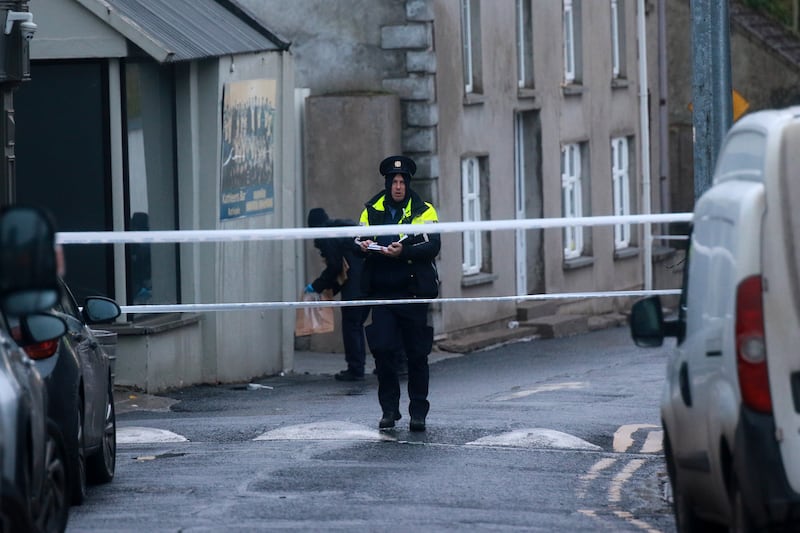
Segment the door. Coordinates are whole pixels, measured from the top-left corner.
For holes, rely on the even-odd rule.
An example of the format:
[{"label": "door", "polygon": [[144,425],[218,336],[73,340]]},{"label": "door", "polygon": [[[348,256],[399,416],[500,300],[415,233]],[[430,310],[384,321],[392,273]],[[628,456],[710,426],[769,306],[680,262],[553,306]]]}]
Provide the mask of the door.
[{"label": "door", "polygon": [[[538,111],[523,111],[517,113],[515,119],[515,216],[517,220],[542,218],[543,213],[542,200],[541,167],[541,125]],[[517,295],[545,293],[543,244],[543,229],[538,229],[516,230],[516,287]]]},{"label": "door", "polygon": [[[31,66],[31,80],[20,85],[14,96],[16,124],[16,152],[17,168],[16,203],[44,206],[54,216],[57,231],[108,231],[112,229],[112,211],[110,181],[110,163],[107,104],[107,67],[104,61],[33,62]],[[65,247],[66,279],[80,301],[87,295],[113,296],[112,245],[74,245]]]}]

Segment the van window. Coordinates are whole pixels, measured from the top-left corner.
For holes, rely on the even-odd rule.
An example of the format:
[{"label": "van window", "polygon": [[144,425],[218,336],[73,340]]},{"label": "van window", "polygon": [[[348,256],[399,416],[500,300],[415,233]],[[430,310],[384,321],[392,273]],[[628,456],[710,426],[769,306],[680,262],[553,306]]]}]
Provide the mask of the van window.
[{"label": "van window", "polygon": [[742,131],[731,135],[725,143],[718,159],[714,179],[714,183],[735,179],[742,179],[762,182],[764,163],[766,139],[761,133],[752,131]]}]

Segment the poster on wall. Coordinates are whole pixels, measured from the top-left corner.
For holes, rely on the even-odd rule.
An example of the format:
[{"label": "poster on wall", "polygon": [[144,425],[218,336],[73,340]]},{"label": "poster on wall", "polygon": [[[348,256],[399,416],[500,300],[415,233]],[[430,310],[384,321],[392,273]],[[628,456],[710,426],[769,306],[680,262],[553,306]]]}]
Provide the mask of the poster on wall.
[{"label": "poster on wall", "polygon": [[276,107],[276,80],[263,79],[228,83],[224,86],[222,125],[222,155],[220,220],[251,216],[271,212],[274,208],[274,127]]}]

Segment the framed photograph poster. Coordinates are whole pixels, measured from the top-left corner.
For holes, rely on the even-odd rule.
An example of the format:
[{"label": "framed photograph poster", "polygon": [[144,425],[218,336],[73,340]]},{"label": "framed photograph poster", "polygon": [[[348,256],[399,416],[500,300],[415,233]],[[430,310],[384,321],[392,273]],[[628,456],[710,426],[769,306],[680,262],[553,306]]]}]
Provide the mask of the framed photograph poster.
[{"label": "framed photograph poster", "polygon": [[276,80],[263,79],[234,82],[224,85],[222,116],[221,192],[220,215],[221,220],[251,216],[274,211],[274,129],[276,106]]}]

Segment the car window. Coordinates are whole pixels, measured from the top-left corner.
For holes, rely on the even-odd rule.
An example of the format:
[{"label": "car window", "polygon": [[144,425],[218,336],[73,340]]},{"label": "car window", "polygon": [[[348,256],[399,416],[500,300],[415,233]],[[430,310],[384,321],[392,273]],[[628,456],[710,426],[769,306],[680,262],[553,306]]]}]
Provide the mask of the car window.
[{"label": "car window", "polygon": [[56,310],[69,315],[80,321],[81,321],[81,317],[79,309],[72,295],[66,285],[61,285],[61,297],[55,308]]},{"label": "car window", "polygon": [[729,179],[744,179],[763,182],[763,174],[766,145],[766,138],[763,134],[753,131],[743,131],[731,135],[725,143],[719,156],[716,170],[714,176],[714,183],[725,181]]}]

